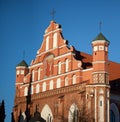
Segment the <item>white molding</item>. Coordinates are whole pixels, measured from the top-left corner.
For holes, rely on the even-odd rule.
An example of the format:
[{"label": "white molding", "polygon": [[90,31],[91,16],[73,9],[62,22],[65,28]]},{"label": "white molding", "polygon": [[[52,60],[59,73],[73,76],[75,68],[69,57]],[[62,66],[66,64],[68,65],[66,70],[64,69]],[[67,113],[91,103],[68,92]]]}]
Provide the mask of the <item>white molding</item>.
[{"label": "white molding", "polygon": [[91,88],[96,87],[106,87],[110,88],[109,84],[89,84],[85,86],[87,87],[85,88],[93,87]]},{"label": "white molding", "polygon": [[60,30],[63,31],[61,30],[63,29],[59,28],[55,30],[53,30],[44,34],[44,37],[47,36],[52,33],[56,32]]},{"label": "white molding", "polygon": [[41,63],[34,64],[30,66],[29,67],[29,68],[33,68],[37,66],[43,65],[43,62],[39,62]]},{"label": "white molding", "polygon": [[23,83],[24,82],[20,83],[16,82],[18,83],[15,83],[15,85],[22,85]]},{"label": "white molding", "polygon": [[88,68],[90,69],[84,69],[80,71],[85,72],[88,71],[93,70],[93,68]]},{"label": "white molding", "polygon": [[107,43],[109,43],[105,40],[96,40],[91,43],[93,44],[104,43],[102,44]]},{"label": "white molding", "polygon": [[[74,72],[79,72],[81,70],[74,70],[74,71],[62,74],[55,76],[54,76],[44,79],[38,81],[34,81],[30,84],[34,84],[47,81],[48,80],[53,80],[55,78],[60,78],[61,76],[65,76],[69,74],[76,73]],[[21,86],[19,87],[21,88],[29,85],[29,82],[28,84],[24,84]],[[83,76],[78,76],[81,77]],[[77,75],[76,74],[76,76],[77,76]],[[61,79],[61,81],[62,81],[62,80]]]},{"label": "white molding", "polygon": [[23,68],[28,68],[25,66],[17,66],[16,69]]},{"label": "white molding", "polygon": [[[71,51],[70,53],[69,51],[68,53],[58,56],[54,58],[56,60],[60,58],[62,58],[66,56],[69,56],[71,54],[72,55]],[[41,63],[34,64],[30,66],[29,67],[29,68],[33,68],[37,66],[43,65],[43,62],[39,62]]]},{"label": "white molding", "polygon": [[100,60],[92,62],[92,64],[102,63],[106,63],[106,61]]},{"label": "white molding", "polygon": [[103,73],[110,74],[108,72],[104,71],[98,71],[91,73],[94,74],[99,73]]}]

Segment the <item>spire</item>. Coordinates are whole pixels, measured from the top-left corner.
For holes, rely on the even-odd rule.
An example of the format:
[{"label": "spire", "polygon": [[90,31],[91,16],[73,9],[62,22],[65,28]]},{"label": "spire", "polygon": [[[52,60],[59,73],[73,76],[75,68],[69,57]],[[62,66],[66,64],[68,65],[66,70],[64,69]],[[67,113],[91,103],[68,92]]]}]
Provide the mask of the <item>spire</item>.
[{"label": "spire", "polygon": [[107,40],[105,36],[100,32],[93,41],[102,40],[100,41],[104,40],[108,42],[109,44],[109,40]]},{"label": "spire", "polygon": [[28,64],[23,60],[15,67],[22,66],[28,67]]}]

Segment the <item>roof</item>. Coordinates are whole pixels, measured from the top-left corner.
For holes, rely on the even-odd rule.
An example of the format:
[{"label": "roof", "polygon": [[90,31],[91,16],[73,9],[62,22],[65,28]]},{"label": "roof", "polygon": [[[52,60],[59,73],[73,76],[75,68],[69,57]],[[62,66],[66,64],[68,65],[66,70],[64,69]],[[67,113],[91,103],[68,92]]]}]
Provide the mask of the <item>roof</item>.
[{"label": "roof", "polygon": [[93,41],[100,40],[106,40],[108,42],[110,41],[106,39],[106,37],[101,33],[99,33]]},{"label": "roof", "polygon": [[23,60],[15,67],[22,66],[28,67],[28,64]]}]

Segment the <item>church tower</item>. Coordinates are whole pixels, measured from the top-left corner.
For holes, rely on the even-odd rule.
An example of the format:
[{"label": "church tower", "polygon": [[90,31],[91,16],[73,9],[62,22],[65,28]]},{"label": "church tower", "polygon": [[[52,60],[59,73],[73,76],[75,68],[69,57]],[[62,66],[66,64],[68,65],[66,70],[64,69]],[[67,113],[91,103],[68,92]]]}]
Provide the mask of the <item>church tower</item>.
[{"label": "church tower", "polygon": [[101,32],[92,42],[93,54],[93,58],[92,65],[93,63],[92,79],[90,85],[88,86],[90,90],[90,94],[92,105],[91,103],[91,108],[93,108],[92,112],[93,110],[94,115],[93,115],[95,122],[109,122],[109,91],[110,87],[109,84],[109,80],[108,63],[109,65],[108,58],[108,50],[109,42]]}]

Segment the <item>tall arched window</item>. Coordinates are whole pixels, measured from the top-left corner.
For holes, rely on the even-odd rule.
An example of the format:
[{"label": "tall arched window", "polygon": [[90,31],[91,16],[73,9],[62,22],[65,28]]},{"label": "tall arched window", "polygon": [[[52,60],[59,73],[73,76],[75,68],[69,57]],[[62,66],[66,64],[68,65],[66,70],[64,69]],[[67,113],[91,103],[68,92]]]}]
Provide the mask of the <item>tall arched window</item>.
[{"label": "tall arched window", "polygon": [[41,117],[47,122],[53,122],[53,116],[51,108],[50,109],[49,105],[45,104],[45,105],[42,110],[41,113]]},{"label": "tall arched window", "polygon": [[68,77],[65,77],[65,86],[68,86]]},{"label": "tall arched window", "polygon": [[27,96],[28,94],[28,87],[25,87],[24,90],[24,96]]},{"label": "tall arched window", "polygon": [[61,62],[58,62],[58,74],[61,74]]},{"label": "tall arched window", "polygon": [[73,103],[70,108],[68,116],[68,122],[79,122],[78,109],[77,105],[74,103]]},{"label": "tall arched window", "polygon": [[49,48],[49,35],[46,39],[46,52]]},{"label": "tall arched window", "polygon": [[51,80],[50,83],[49,89],[52,90],[53,88],[53,80]]},{"label": "tall arched window", "polygon": [[66,59],[65,64],[66,64],[65,71],[68,72],[69,66],[69,61],[70,60]]},{"label": "tall arched window", "polygon": [[40,80],[40,67],[38,70],[38,80]]},{"label": "tall arched window", "polygon": [[44,82],[43,85],[42,91],[46,91],[46,82]]},{"label": "tall arched window", "polygon": [[59,77],[57,80],[57,88],[60,88],[61,86],[61,79]]},{"label": "tall arched window", "polygon": [[38,83],[36,86],[36,93],[39,93],[40,91],[40,85]]},{"label": "tall arched window", "polygon": [[102,121],[100,122],[104,121],[104,97],[103,96],[99,96],[99,114],[98,118],[99,116],[99,121]]},{"label": "tall arched window", "polygon": [[35,74],[34,70],[32,70],[32,81],[34,81],[34,74]]},{"label": "tall arched window", "polygon": [[75,84],[76,84],[76,75],[73,75],[72,79],[72,83]]},{"label": "tall arched window", "polygon": [[53,48],[57,47],[57,34],[56,32],[53,36]]}]

